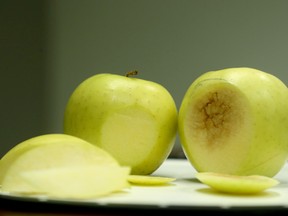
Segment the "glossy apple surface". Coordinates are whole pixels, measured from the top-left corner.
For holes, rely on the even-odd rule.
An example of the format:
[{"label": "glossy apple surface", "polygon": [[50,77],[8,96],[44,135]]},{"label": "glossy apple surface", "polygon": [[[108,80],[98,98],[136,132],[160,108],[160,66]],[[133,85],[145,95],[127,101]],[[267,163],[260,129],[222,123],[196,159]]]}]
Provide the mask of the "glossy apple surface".
[{"label": "glossy apple surface", "polygon": [[66,107],[64,119],[64,133],[76,136],[86,140],[104,149],[110,153],[118,160],[121,165],[130,166],[133,174],[149,174],[155,171],[169,155],[174,145],[177,132],[177,109],[174,101],[168,90],[161,85],[157,83],[133,77],[129,77],[112,74],[97,74],[83,81],[74,91],[70,97]]},{"label": "glossy apple surface", "polygon": [[190,85],[183,99],[179,112],[179,135],[185,154],[195,168],[200,172],[215,172],[242,175],[263,175],[272,177],[279,171],[287,160],[288,148],[288,91],[286,85],[279,79],[273,75],[253,68],[230,68],[221,70],[208,72],[203,74]]}]

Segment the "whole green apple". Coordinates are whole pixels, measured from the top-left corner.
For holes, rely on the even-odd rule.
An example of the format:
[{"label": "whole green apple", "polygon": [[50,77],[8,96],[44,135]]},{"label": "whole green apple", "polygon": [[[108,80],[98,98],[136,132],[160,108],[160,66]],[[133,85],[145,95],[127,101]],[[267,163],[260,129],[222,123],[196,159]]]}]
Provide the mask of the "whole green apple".
[{"label": "whole green apple", "polygon": [[102,148],[112,154],[118,161],[121,165],[130,166],[132,169],[132,174],[150,174],[156,170],[164,161],[169,155],[174,145],[177,132],[177,122],[178,114],[176,105],[171,95],[168,90],[158,83],[129,76],[123,76],[114,74],[104,73],[95,75],[86,79],[74,90],[69,99],[65,110],[64,119],[64,133],[76,136],[88,141]]},{"label": "whole green apple", "polygon": [[279,171],[287,160],[288,150],[288,91],[286,85],[278,78],[271,74],[252,68],[238,67],[240,68],[229,68],[221,70],[208,72],[203,74],[192,83],[185,94],[179,110],[179,137],[185,154],[193,166],[200,172],[213,172],[243,175],[263,175],[272,177]]}]

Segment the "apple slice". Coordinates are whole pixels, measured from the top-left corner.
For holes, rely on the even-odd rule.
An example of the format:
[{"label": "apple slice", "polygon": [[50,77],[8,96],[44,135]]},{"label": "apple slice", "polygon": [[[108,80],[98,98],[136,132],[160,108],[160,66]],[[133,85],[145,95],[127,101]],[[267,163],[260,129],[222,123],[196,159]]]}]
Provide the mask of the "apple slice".
[{"label": "apple slice", "polygon": [[[130,167],[111,166],[103,165],[96,165],[94,166],[87,166],[65,167],[56,168],[21,172],[18,177],[23,181],[27,182],[31,187],[30,193],[35,194],[44,194],[52,197],[63,198],[75,198],[79,199],[86,198],[94,198],[116,192],[128,187],[127,177],[130,172]],[[2,186],[5,190],[6,181],[4,181]]]},{"label": "apple slice", "polygon": [[177,179],[174,178],[158,176],[154,176],[136,175],[129,175],[128,178],[128,182],[132,183],[130,184],[143,185],[164,185],[169,183]]},{"label": "apple slice", "polygon": [[235,175],[226,174],[211,172],[200,172],[195,175],[198,180],[216,190],[216,191],[234,194],[254,194],[259,193],[280,183],[279,182],[279,181],[270,177],[258,175],[241,176]]},{"label": "apple slice", "polygon": [[18,144],[4,155],[0,162],[0,182],[3,191],[25,192],[29,192],[34,188],[19,176],[20,173],[38,170],[42,170],[56,168],[87,166],[101,165],[110,166],[119,166],[118,162],[108,153],[102,149],[87,142],[79,138],[73,136],[62,134],[47,134],[32,138]]}]

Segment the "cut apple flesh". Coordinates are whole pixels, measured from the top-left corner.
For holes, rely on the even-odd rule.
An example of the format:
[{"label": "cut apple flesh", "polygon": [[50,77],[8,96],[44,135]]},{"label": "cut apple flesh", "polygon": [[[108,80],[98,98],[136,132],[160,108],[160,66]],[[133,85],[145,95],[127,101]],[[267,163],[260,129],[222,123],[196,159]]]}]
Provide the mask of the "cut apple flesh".
[{"label": "cut apple flesh", "polygon": [[[42,181],[40,176],[37,172],[43,173],[43,176],[49,176],[52,171],[48,171],[51,169],[74,169],[78,169],[78,167],[84,167],[83,174],[84,175],[88,173],[85,167],[91,167],[106,166],[108,171],[111,166],[114,169],[119,169],[120,166],[116,160],[108,153],[102,149],[91,144],[81,139],[69,135],[59,134],[49,134],[30,139],[19,144],[4,155],[0,162],[0,171],[1,175],[0,182],[2,191],[22,193],[31,193],[31,191],[35,191],[35,187],[33,184],[33,179],[31,179],[24,174],[32,172],[35,172],[36,183]],[[58,181],[64,188],[66,184],[65,181]],[[65,171],[68,176],[74,173],[71,171]],[[96,179],[96,172],[90,176]],[[23,173],[29,181],[24,181]],[[113,174],[106,173],[105,176]],[[116,184],[118,180],[114,179]],[[78,173],[82,173],[80,169]]]},{"label": "cut apple flesh", "polygon": [[[92,166],[65,167],[30,171],[23,172],[19,173],[19,179],[24,182],[25,182],[31,186],[31,190],[24,193],[39,194],[43,194],[51,197],[68,198],[75,198],[79,199],[86,198],[93,198],[109,194],[113,192],[116,192],[128,187],[127,177],[130,172],[130,168],[127,167],[98,165]],[[2,186],[3,190],[8,190],[13,192],[13,187],[6,188],[6,181],[4,181]]]},{"label": "cut apple flesh", "polygon": [[[93,150],[94,146],[86,148],[68,143],[64,144],[65,143],[57,145],[45,145],[36,147],[29,150],[21,155],[10,165],[5,174],[3,178],[2,187],[3,191],[7,187],[7,189],[12,188],[15,190],[21,191],[30,190],[30,185],[28,185],[20,179],[18,178],[18,174],[24,171],[41,170],[50,168],[61,167],[82,166],[86,166],[100,164],[104,164],[109,165],[110,163],[99,160],[102,156],[98,153]],[[111,164],[117,164],[112,159]],[[6,184],[5,188],[3,186],[5,180]]]},{"label": "cut apple flesh", "polygon": [[132,183],[130,184],[141,185],[164,185],[169,183],[177,179],[174,178],[158,176],[154,176],[136,175],[129,175],[128,178],[128,182]]},{"label": "cut apple flesh", "polygon": [[40,168],[66,165],[71,166],[74,164],[76,165],[96,163],[97,164],[118,164],[118,161],[108,153],[102,149],[76,137],[64,134],[47,134],[31,138],[20,143],[9,151],[1,158],[0,165],[0,184],[9,168],[16,169],[15,174],[22,169],[36,169]]},{"label": "cut apple flesh", "polygon": [[[144,109],[140,107],[130,107],[126,109],[121,109],[114,112],[110,114],[105,121],[102,127],[101,132],[101,147],[110,153],[123,165],[129,165],[133,167],[137,167],[137,165],[142,163],[149,155],[152,151],[158,138],[158,130],[155,118],[151,115],[149,111]],[[111,131],[113,131],[113,136],[111,136]],[[136,171],[132,169],[132,174]]]},{"label": "cut apple flesh", "polygon": [[[218,172],[232,173],[240,169],[249,149],[252,137],[252,131],[251,127],[252,123],[251,113],[249,111],[249,104],[245,96],[236,88],[232,85],[224,81],[215,80],[207,80],[195,89],[194,99],[189,104],[190,110],[186,114],[187,116],[183,119],[185,143],[185,148],[191,161],[193,161],[195,168],[199,171],[204,171],[211,170]],[[207,155],[210,157],[202,158]]]},{"label": "cut apple flesh", "polygon": [[265,190],[275,186],[280,183],[277,180],[269,177],[257,175],[243,176],[224,174],[217,173],[211,172],[199,172],[201,173],[196,173],[196,178],[203,183],[209,186],[217,191],[226,193],[235,194],[254,194],[262,192]]}]

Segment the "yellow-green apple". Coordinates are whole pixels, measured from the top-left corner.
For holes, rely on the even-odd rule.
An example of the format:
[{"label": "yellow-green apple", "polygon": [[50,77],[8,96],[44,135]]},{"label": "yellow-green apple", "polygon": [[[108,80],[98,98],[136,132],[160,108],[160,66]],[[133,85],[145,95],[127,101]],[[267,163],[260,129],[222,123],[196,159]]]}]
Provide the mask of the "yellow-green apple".
[{"label": "yellow-green apple", "polygon": [[205,73],[199,76],[189,87],[185,94],[179,110],[179,119],[178,123],[179,131],[179,137],[185,154],[193,166],[200,172],[215,172],[240,175],[263,175],[272,177],[279,171],[287,160],[288,150],[288,91],[286,85],[278,78],[274,75],[257,69],[245,67],[239,67],[237,68],[229,68]]},{"label": "yellow-green apple", "polygon": [[[77,137],[65,134],[46,134],[28,139],[18,144],[6,153],[0,160],[0,183],[2,191],[21,193],[44,193],[48,195],[59,196],[67,196],[83,198],[94,196],[104,195],[103,193],[119,190],[128,185],[127,179],[130,172],[130,168],[120,166],[117,160],[106,151],[83,140]],[[77,172],[82,177],[77,179],[79,187],[73,187],[76,180],[69,178]],[[89,181],[84,179],[98,178],[98,181]],[[94,173],[89,173],[87,170],[95,169]],[[101,181],[105,182],[105,184],[96,185]],[[57,170],[61,170],[63,174],[59,175]],[[91,186],[91,191],[86,189]],[[57,187],[53,184],[57,182]],[[51,181],[54,177],[55,182]],[[66,191],[70,191],[69,195]],[[97,191],[96,189],[102,187]],[[114,176],[114,178],[109,177]]]},{"label": "yellow-green apple", "polygon": [[132,174],[140,174],[144,175],[153,173],[164,161],[169,155],[174,145],[177,132],[177,122],[178,114],[176,105],[172,96],[164,86],[154,82],[129,76],[123,76],[114,74],[105,73],[92,76],[83,81],[72,93],[67,103],[64,116],[64,133],[79,137],[86,140],[91,143],[102,148],[113,155],[121,165],[130,166]]}]

